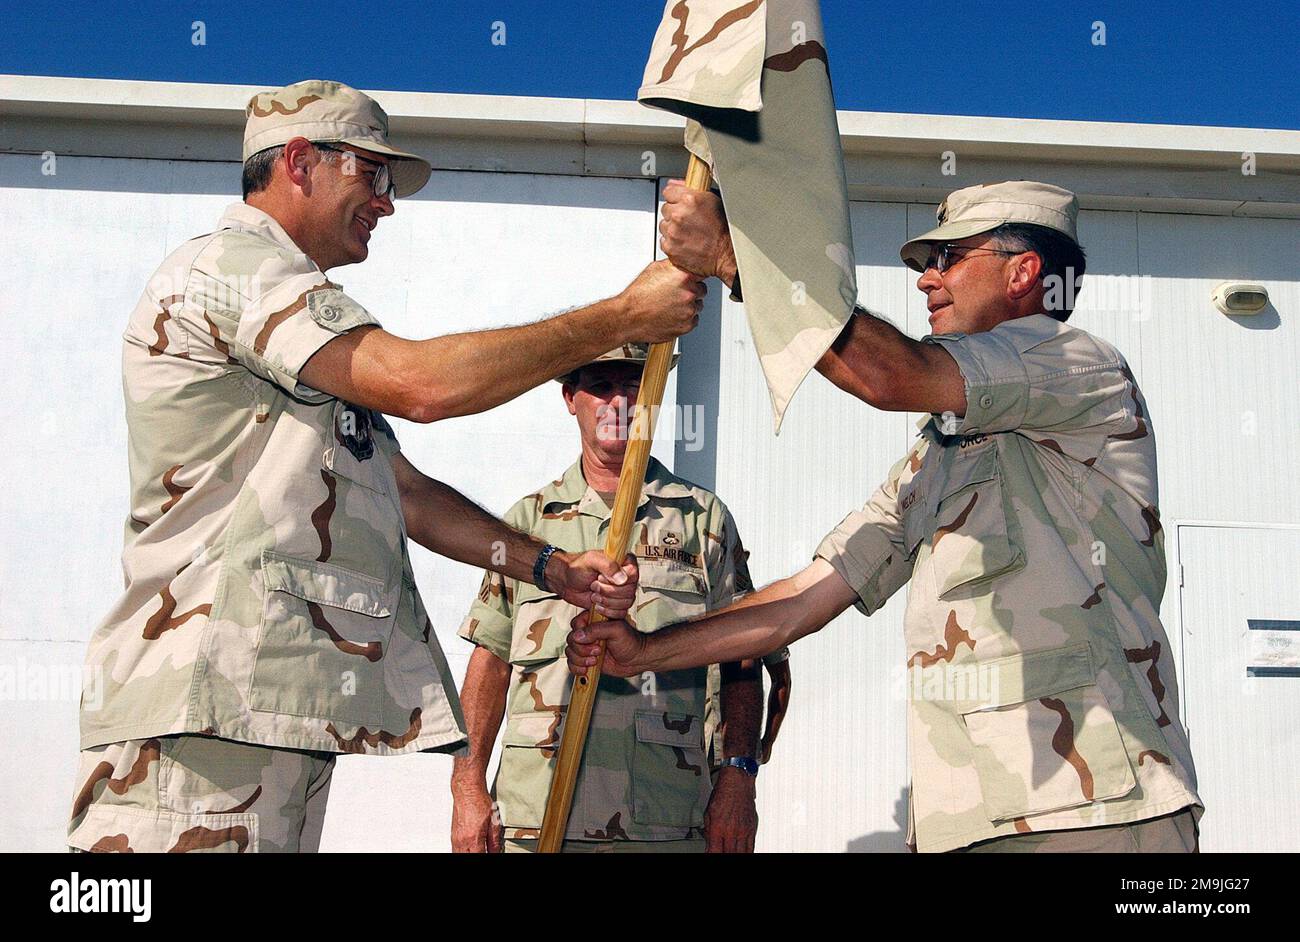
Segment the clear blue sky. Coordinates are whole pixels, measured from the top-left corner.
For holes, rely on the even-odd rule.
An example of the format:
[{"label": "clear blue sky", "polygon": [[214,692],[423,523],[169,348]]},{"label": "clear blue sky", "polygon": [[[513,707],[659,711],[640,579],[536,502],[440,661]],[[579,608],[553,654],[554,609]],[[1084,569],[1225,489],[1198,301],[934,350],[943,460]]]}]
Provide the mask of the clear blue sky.
[{"label": "clear blue sky", "polygon": [[[258,4],[241,0],[31,3],[26,0],[0,0],[0,72],[273,86],[308,77],[335,78],[364,88],[622,99],[633,98],[662,6],[661,0],[423,0],[267,0]],[[1219,125],[1300,129],[1300,4],[1294,2],[1063,2],[822,0],[837,104],[842,109]],[[494,20],[506,23],[506,45],[490,43]],[[206,46],[193,45],[191,23],[205,24]],[[1105,46],[1092,44],[1094,20],[1105,23]]]}]

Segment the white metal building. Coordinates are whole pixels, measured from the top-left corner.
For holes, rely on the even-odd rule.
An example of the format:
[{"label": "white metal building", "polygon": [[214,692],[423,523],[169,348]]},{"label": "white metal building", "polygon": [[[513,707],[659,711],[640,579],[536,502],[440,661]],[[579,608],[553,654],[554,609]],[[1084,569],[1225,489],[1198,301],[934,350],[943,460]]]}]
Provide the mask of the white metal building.
[{"label": "white metal building", "polygon": [[[862,302],[918,337],[926,332],[924,300],[896,252],[907,236],[931,227],[934,205],[952,188],[1003,178],[1043,179],[1077,191],[1089,268],[1074,322],[1111,340],[1126,354],[1149,400],[1159,445],[1161,501],[1170,576],[1162,612],[1180,670],[1184,710],[1206,802],[1204,849],[1300,850],[1300,737],[1295,720],[1300,707],[1300,622],[1300,420],[1300,132],[841,112]],[[150,272],[173,246],[211,228],[226,204],[238,198],[242,108],[255,88],[0,76],[0,336],[8,352],[4,397],[16,427],[0,459],[5,484],[0,594],[0,850],[60,849],[75,771],[77,700],[85,641],[120,589],[118,558],[128,499],[119,367],[120,334]],[[625,102],[379,92],[397,140],[434,160],[432,183],[376,230],[368,263],[332,274],[392,331],[412,338],[518,322],[617,292],[655,253],[657,181],[685,169],[678,119]],[[801,569],[821,536],[867,496],[909,444],[915,416],[879,414],[813,375],[792,405],[780,439],[772,438],[766,393],[738,306],[712,295],[702,326],[682,342],[683,359],[665,399],[687,407],[674,443],[668,410],[655,454],[683,475],[716,490],[736,514],[759,583]],[[905,754],[900,595],[871,620],[852,611],[793,649],[794,701],[772,763],[760,774],[760,850],[904,851]],[[484,415],[397,430],[410,459],[497,512],[562,471],[578,453],[576,429],[552,386]],[[386,760],[343,757],[335,776],[324,849],[447,849],[450,758],[422,755]],[[476,572],[413,547],[417,577],[458,680],[470,650],[454,633],[478,586]],[[1254,317],[1226,317],[1211,304],[1212,288],[1229,280],[1265,285],[1271,303]]]}]

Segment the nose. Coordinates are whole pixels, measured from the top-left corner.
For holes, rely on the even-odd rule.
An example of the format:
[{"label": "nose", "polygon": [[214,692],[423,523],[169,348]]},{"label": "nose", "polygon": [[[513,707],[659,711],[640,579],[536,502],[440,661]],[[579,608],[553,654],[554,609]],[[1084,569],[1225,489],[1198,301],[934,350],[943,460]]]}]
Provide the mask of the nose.
[{"label": "nose", "polygon": [[942,279],[936,267],[928,267],[921,274],[916,283],[918,289],[927,294],[932,291],[942,287]]},{"label": "nose", "polygon": [[395,211],[395,207],[391,196],[387,193],[381,197],[377,196],[372,197],[371,203],[380,217],[391,216]]}]

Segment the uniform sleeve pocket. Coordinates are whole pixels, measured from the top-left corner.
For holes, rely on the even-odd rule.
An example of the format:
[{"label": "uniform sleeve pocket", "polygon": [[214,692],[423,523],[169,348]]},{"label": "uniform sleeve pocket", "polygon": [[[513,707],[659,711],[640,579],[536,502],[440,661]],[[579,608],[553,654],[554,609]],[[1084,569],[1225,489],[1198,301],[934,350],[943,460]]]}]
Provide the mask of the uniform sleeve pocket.
[{"label": "uniform sleeve pocket", "polygon": [[710,783],[703,745],[702,721],[699,716],[656,711],[640,711],[635,714],[635,737],[632,777],[633,819],[639,824],[686,828],[701,826],[710,791]]},{"label": "uniform sleeve pocket", "polygon": [[1135,788],[1135,779],[1117,722],[1097,684],[1088,644],[1084,643],[1061,648],[978,663],[983,699],[962,712],[986,811],[992,822],[1071,808],[1122,796]]},{"label": "uniform sleeve pocket", "polygon": [[997,578],[1023,568],[1025,563],[1018,526],[1008,512],[994,448],[990,444],[979,457],[958,459],[950,472],[937,506],[931,543],[931,557],[939,599],[950,600]]},{"label": "uniform sleeve pocket", "polygon": [[514,619],[510,645],[509,660],[511,664],[530,667],[556,660],[563,655],[572,619],[578,610],[553,593],[543,592],[535,586],[521,583],[516,590]]},{"label": "uniform sleeve pocket", "polygon": [[69,846],[79,851],[109,853],[172,853],[217,852],[251,853],[258,851],[258,815],[253,813],[209,814],[187,814],[161,809],[101,805],[91,807],[68,839]]}]

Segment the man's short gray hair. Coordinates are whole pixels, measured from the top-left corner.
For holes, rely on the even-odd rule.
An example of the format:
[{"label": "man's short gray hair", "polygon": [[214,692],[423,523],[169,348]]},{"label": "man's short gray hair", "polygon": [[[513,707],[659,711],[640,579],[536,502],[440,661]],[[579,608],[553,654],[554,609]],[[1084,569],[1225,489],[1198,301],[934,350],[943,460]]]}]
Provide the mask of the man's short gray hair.
[{"label": "man's short gray hair", "polygon": [[[271,181],[274,167],[284,152],[284,145],[279,145],[264,149],[254,154],[244,162],[241,183],[243,196],[246,200],[249,195],[266,189]],[[339,153],[322,149],[318,149],[321,160],[327,163],[335,163],[342,157]]]}]

